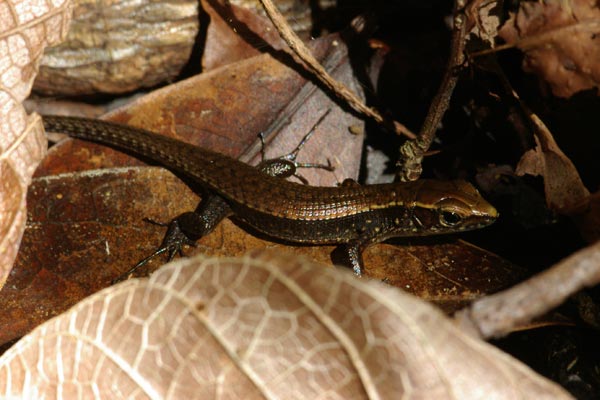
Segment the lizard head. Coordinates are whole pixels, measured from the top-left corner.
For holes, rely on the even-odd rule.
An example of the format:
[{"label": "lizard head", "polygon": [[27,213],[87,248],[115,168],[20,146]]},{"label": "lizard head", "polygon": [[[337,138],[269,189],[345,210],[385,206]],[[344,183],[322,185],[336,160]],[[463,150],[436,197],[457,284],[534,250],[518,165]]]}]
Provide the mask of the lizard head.
[{"label": "lizard head", "polygon": [[464,181],[439,181],[421,186],[417,193],[413,204],[412,213],[413,223],[422,228],[421,234],[426,235],[439,234],[471,230],[481,228],[492,224],[498,217],[498,213],[495,208],[482,197],[474,186]]}]

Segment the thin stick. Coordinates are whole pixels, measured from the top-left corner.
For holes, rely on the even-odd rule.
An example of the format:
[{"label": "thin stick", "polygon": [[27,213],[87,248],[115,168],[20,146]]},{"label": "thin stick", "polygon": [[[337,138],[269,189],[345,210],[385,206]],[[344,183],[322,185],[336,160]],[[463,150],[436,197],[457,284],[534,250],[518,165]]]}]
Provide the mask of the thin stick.
[{"label": "thin stick", "polygon": [[467,331],[474,332],[484,339],[500,337],[509,333],[517,327],[548,312],[565,301],[567,297],[586,287],[590,287],[600,283],[600,240],[594,244],[577,252],[545,271],[505,291],[476,300],[468,307],[456,313],[455,318],[456,322]]},{"label": "thin stick", "polygon": [[271,0],[260,0],[268,16],[283,39],[298,58],[302,61],[306,68],[314,74],[322,83],[350,106],[354,110],[370,118],[389,129],[391,127],[396,133],[404,135],[409,138],[413,139],[417,136],[401,123],[384,118],[378,111],[367,106],[351,91],[344,85],[334,79],[321,65],[314,57],[310,51],[288,25],[285,19],[275,6]]},{"label": "thin stick", "polygon": [[412,181],[418,179],[422,171],[422,162],[424,155],[429,149],[434,138],[439,125],[444,115],[448,108],[452,94],[458,80],[458,75],[457,70],[464,62],[464,53],[466,29],[466,23],[464,14],[459,11],[459,0],[456,0],[454,7],[454,26],[451,43],[451,52],[442,82],[431,104],[420,131],[417,139],[406,142],[400,149],[400,154],[399,161],[397,165],[397,172],[399,180],[404,181]]}]

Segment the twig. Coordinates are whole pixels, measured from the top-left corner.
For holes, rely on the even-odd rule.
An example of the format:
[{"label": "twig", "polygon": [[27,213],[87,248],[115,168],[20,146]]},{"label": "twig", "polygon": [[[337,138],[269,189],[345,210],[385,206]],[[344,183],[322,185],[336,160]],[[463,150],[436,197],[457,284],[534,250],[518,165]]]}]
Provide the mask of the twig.
[{"label": "twig", "polygon": [[431,104],[418,136],[415,140],[407,141],[400,149],[400,156],[397,165],[397,176],[400,181],[412,181],[418,179],[422,171],[422,162],[424,155],[428,150],[434,138],[439,125],[447,109],[458,79],[457,69],[464,63],[464,53],[466,29],[465,16],[460,9],[461,0],[455,0],[454,7],[454,24],[451,45],[451,52],[442,82]]},{"label": "twig", "polygon": [[594,244],[575,253],[557,264],[548,270],[541,273],[522,283],[502,292],[476,300],[468,307],[456,313],[455,320],[463,329],[476,332],[479,336],[485,339],[506,335],[518,326],[544,314],[562,303],[565,299],[583,288],[593,286],[600,283],[600,240]]},{"label": "twig", "polygon": [[344,85],[337,81],[322,67],[302,41],[293,31],[271,0],[260,0],[268,16],[283,39],[298,58],[302,61],[306,68],[314,74],[321,82],[354,110],[372,119],[383,126],[409,138],[416,138],[416,135],[401,123],[384,118],[378,111],[367,106],[351,91]]}]

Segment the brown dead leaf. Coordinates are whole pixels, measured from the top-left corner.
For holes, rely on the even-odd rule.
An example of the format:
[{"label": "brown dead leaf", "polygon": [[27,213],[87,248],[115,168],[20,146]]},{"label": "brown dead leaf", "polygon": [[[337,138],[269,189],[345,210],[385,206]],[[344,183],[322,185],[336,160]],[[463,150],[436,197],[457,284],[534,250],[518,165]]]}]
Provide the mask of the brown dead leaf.
[{"label": "brown dead leaf", "polygon": [[498,28],[500,24],[500,8],[499,1],[495,0],[474,0],[469,1],[465,9],[465,14],[467,18],[466,22],[467,26],[466,31],[474,35],[491,46],[493,46],[498,35]]},{"label": "brown dead leaf", "polygon": [[39,59],[44,47],[60,40],[68,25],[70,11],[67,2],[46,3],[33,5],[22,2],[6,1],[0,4],[0,183],[0,288],[3,285],[10,271],[20,243],[25,221],[25,198],[27,186],[36,167],[46,151],[46,141],[39,118],[27,116],[20,103],[29,94]]},{"label": "brown dead leaf", "polygon": [[549,209],[568,215],[576,214],[583,203],[589,201],[589,192],[585,187],[574,165],[558,146],[553,137],[545,125],[535,114],[531,113],[530,117],[535,126],[535,135],[536,147],[523,155],[516,168],[516,174],[521,176],[525,174],[536,176],[541,175],[544,179],[544,185],[547,205]]},{"label": "brown dead leaf", "polygon": [[[266,16],[264,9],[258,0],[201,0],[201,6],[210,19],[206,34],[206,40],[202,56],[203,71],[211,70],[221,66],[266,52],[273,54],[287,46],[281,38],[271,21]],[[302,38],[309,40],[311,27],[314,21],[311,11],[329,0],[319,0],[309,5],[305,0],[277,0],[277,7],[293,30]]]},{"label": "brown dead leaf", "polygon": [[448,238],[408,238],[398,241],[397,245],[383,244],[367,249],[364,256],[366,266],[365,271],[366,276],[380,280],[397,287],[420,298],[434,303],[448,313],[452,313],[468,304],[475,299],[511,286],[521,280],[526,274],[525,270],[489,252],[461,240],[455,240]]},{"label": "brown dead leaf", "polygon": [[554,94],[561,97],[569,97],[579,91],[600,87],[600,48],[597,37],[600,30],[600,9],[596,1],[584,0],[547,0],[542,2],[536,1],[521,1],[518,13],[511,16],[498,33],[508,44],[514,44],[526,53],[523,62],[524,70],[535,73],[542,79],[549,83]]},{"label": "brown dead leaf", "polygon": [[85,300],[69,312],[41,326],[6,352],[0,360],[0,393],[7,397],[23,398],[61,393],[64,397],[79,398],[98,396],[109,398],[333,398],[356,399],[374,398],[497,399],[531,398],[542,399],[570,399],[565,391],[499,350],[462,332],[434,308],[400,291],[290,257],[264,255],[258,258],[220,259],[198,258],[180,261],[160,270],[148,280],[131,280],[105,290]]},{"label": "brown dead leaf", "polygon": [[[308,38],[309,32],[313,27],[313,23],[316,16],[312,14],[314,10],[321,11],[326,8],[334,6],[332,0],[316,0],[313,4],[309,4],[304,0],[278,0],[277,5],[278,9],[286,19],[291,28],[299,35],[304,38]],[[250,10],[257,15],[266,17],[266,13],[260,0],[226,0],[229,4]],[[224,0],[208,0],[214,2],[224,3]]]},{"label": "brown dead leaf", "polygon": [[[167,222],[171,217],[194,208],[198,199],[189,188],[164,169],[156,168],[128,168],[58,175],[33,179],[28,195],[28,224],[15,265],[6,285],[0,292],[0,331],[0,343],[23,335],[44,321],[63,312],[85,297],[109,285],[111,281],[153,251],[161,240],[165,229],[142,221],[146,217]],[[176,198],[171,193],[179,193]]]},{"label": "brown dead leaf", "polygon": [[228,2],[224,3],[217,0],[201,0],[202,8],[211,19],[206,34],[206,41],[202,57],[202,64],[203,70],[207,71],[244,59],[259,55],[270,47],[274,49],[280,49],[285,45],[270,20],[264,16],[260,16],[251,9],[244,7],[239,7]]}]

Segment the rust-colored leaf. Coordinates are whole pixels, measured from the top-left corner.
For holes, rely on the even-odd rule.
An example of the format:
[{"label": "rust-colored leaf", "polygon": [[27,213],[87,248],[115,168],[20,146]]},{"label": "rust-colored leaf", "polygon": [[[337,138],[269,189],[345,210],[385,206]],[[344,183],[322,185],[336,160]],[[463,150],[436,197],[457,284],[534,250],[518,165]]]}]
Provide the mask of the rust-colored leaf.
[{"label": "rust-colored leaf", "polygon": [[513,285],[525,276],[525,270],[491,253],[463,241],[446,238],[410,239],[399,240],[399,245],[384,244],[366,250],[365,255],[367,276],[381,280],[426,300],[433,302],[449,313],[463,307],[475,299]]},{"label": "rust-colored leaf", "polygon": [[542,79],[548,82],[556,96],[569,97],[579,91],[599,87],[600,77],[600,49],[597,38],[600,21],[600,9],[597,2],[586,0],[548,0],[543,2],[522,1],[517,15],[512,15],[499,32],[500,36],[510,44],[515,44],[526,53],[522,67],[527,71],[535,73]]},{"label": "rust-colored leaf", "polygon": [[[178,213],[194,209],[196,198],[187,187],[165,170],[157,168],[135,168],[87,172],[34,179],[28,194],[28,224],[14,268],[5,286],[0,292],[0,309],[5,310],[0,315],[0,343],[21,336],[44,321],[63,312],[85,297],[109,285],[111,281],[154,250],[159,243],[164,232],[163,228],[144,222],[144,216],[163,222]],[[172,196],[173,191],[182,195],[177,197]]]},{"label": "rust-colored leaf", "polygon": [[175,263],[158,271],[150,280],[130,280],[90,297],[67,313],[41,326],[6,352],[0,360],[0,393],[7,397],[37,397],[59,393],[68,398],[102,397],[111,398],[329,398],[362,399],[370,398],[501,399],[527,398],[546,399],[570,399],[565,391],[494,347],[465,334],[433,307],[397,290],[289,257],[263,255],[259,258],[223,259],[196,258]]}]

